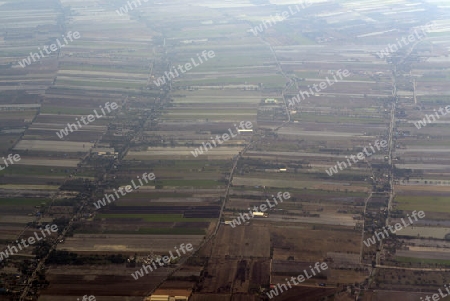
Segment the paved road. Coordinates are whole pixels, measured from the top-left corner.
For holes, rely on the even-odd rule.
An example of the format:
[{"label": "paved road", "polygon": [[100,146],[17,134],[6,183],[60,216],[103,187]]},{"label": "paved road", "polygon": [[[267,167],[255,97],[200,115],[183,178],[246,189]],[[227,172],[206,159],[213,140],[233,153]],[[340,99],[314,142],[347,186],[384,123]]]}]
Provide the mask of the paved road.
[{"label": "paved road", "polygon": [[[397,72],[398,66],[401,66],[410,55],[414,49],[420,41],[417,41],[408,51],[405,55],[394,67],[392,76],[393,86],[392,94],[393,100],[391,108],[390,117],[389,135],[388,144],[388,163],[390,168],[389,171],[389,178],[390,186],[389,199],[387,209],[388,209],[387,216],[385,223],[386,226],[389,225],[392,208],[393,201],[395,197],[394,172],[393,155],[395,150],[394,131],[396,121],[395,117],[397,101],[398,101],[397,88]],[[380,240],[378,250],[376,256],[376,267],[372,272],[371,276],[376,274],[376,268],[387,268],[401,269],[405,269],[407,268],[390,267],[381,265],[381,256],[383,249],[383,240]],[[420,268],[409,268],[411,269],[421,271],[426,271],[426,269]]]}]

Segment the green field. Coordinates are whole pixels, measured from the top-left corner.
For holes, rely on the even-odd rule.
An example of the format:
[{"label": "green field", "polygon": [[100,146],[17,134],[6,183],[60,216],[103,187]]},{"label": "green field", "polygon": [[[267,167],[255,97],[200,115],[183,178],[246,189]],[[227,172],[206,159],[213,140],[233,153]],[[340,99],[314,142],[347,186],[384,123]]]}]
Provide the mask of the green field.
[{"label": "green field", "polygon": [[170,186],[185,187],[206,188],[215,188],[219,186],[224,186],[224,183],[217,182],[216,180],[162,180],[157,182],[158,185],[163,185],[163,187]]},{"label": "green field", "polygon": [[21,119],[33,119],[37,112],[37,110],[30,110],[28,111],[12,111],[0,112],[0,119],[2,120]]},{"label": "green field", "polygon": [[421,210],[425,212],[435,212],[450,213],[450,197],[434,196],[396,196],[395,201],[399,203],[397,209],[406,211]]},{"label": "green field", "polygon": [[138,83],[132,82],[126,82],[123,80],[117,80],[103,81],[92,78],[89,80],[85,80],[79,79],[75,77],[71,77],[73,78],[69,80],[63,79],[58,79],[56,85],[64,85],[80,87],[85,86],[93,87],[116,88],[120,88],[127,89],[131,88],[135,89],[139,89],[145,86],[146,82],[142,81]]},{"label": "green field", "polygon": [[52,106],[46,105],[41,108],[41,113],[50,114],[55,114],[76,115],[88,115],[93,114],[93,110],[96,108],[86,108],[62,106]]},{"label": "green field", "polygon": [[0,206],[37,206],[44,202],[46,202],[49,200],[42,198],[0,198]]},{"label": "green field", "polygon": [[395,258],[398,262],[405,263],[412,263],[430,265],[442,265],[449,266],[450,264],[450,260],[432,259],[410,258],[412,257],[399,257],[401,256]]}]

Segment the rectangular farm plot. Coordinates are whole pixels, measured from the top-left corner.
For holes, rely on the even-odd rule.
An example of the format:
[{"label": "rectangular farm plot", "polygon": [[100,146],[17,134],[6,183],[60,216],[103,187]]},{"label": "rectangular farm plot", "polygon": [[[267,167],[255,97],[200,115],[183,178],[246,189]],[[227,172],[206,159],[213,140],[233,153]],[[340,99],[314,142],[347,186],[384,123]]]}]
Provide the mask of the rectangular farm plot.
[{"label": "rectangular farm plot", "polygon": [[230,226],[221,226],[219,230],[215,244],[213,253],[217,255],[223,256],[227,255],[231,256],[258,257],[263,257],[270,258],[270,237],[267,226],[252,225],[250,226],[240,226],[232,229]]},{"label": "rectangular farm plot", "polygon": [[88,152],[90,148],[94,145],[93,143],[83,142],[78,142],[56,141],[32,140],[22,140],[16,145],[15,150],[24,151],[28,150],[30,151],[59,152],[66,152],[70,153],[83,152],[83,153]]},{"label": "rectangular farm plot", "polygon": [[111,252],[120,253],[124,252],[148,254],[150,250],[156,253],[165,253],[177,246],[183,243],[185,244],[190,243],[194,246],[194,250],[200,244],[203,239],[203,235],[147,235],[125,234],[75,234],[73,237],[67,238],[63,244],[58,245],[58,250],[65,250],[73,252],[87,252],[91,253],[100,252]]}]

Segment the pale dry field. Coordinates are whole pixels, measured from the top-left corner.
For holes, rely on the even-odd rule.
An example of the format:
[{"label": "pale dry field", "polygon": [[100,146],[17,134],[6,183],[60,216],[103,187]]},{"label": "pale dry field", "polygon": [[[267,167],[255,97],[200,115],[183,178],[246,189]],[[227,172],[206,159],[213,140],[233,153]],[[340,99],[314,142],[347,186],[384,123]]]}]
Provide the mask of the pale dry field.
[{"label": "pale dry field", "polygon": [[[336,139],[346,138],[351,137],[362,136],[363,133],[359,132],[341,132],[325,131],[327,130],[321,131],[309,131],[301,130],[294,128],[288,128],[284,127],[279,130],[279,134],[287,135],[300,136],[306,136],[325,137],[329,137],[331,140]],[[330,125],[330,129],[334,126]],[[374,139],[375,141],[375,136]]]},{"label": "pale dry field", "polygon": [[0,189],[7,190],[15,190],[19,191],[32,190],[56,190],[60,187],[59,186],[51,185],[19,185],[8,184],[4,185],[0,185]]},{"label": "pale dry field", "polygon": [[[145,151],[129,151],[125,159],[126,160],[145,160],[168,159],[195,159],[194,155],[190,152],[194,152],[195,147],[190,148],[186,147],[177,147],[171,148],[157,147],[153,147]],[[202,159],[213,158],[217,160],[224,159],[230,159],[234,156],[238,154],[243,149],[240,147],[215,147],[217,148],[210,149],[197,157],[198,159]]]},{"label": "pale dry field", "polygon": [[18,162],[15,164],[22,165],[40,166],[59,167],[77,167],[78,163],[80,162],[79,160],[67,159],[55,159],[33,158],[21,157],[22,159]]},{"label": "pale dry field", "polygon": [[94,144],[93,143],[83,142],[58,141],[33,140],[22,140],[16,145],[15,150],[19,150],[24,151],[24,150],[35,151],[61,152],[67,152],[71,153],[82,152],[88,152],[90,148],[92,148]]},{"label": "pale dry field", "polygon": [[296,189],[305,187],[309,189],[320,189],[335,190],[338,188],[342,189],[346,189],[349,191],[362,192],[366,192],[369,188],[365,186],[358,185],[354,185],[351,183],[336,183],[324,181],[325,182],[309,181],[305,181],[289,179],[271,179],[272,175],[268,173],[266,178],[254,178],[234,176],[233,179],[233,185],[238,186],[265,186],[269,187],[290,188],[296,188]]},{"label": "pale dry field", "polygon": [[227,225],[221,225],[218,232],[217,238],[214,243],[213,257],[218,256],[223,256],[227,255],[231,256],[256,257],[270,257],[270,239],[269,228],[264,225],[255,225],[245,226],[243,225],[233,228]]},{"label": "pale dry field", "polygon": [[450,228],[428,227],[423,227],[413,226],[414,225],[407,227],[399,231],[397,231],[397,235],[409,235],[407,236],[426,238],[430,237],[438,239],[444,239],[446,234],[450,234]]},{"label": "pale dry field", "polygon": [[434,185],[416,185],[412,186],[406,185],[401,185],[395,184],[395,189],[396,193],[398,193],[411,194],[407,192],[420,192],[422,193],[429,192],[432,194],[438,192],[450,192],[450,186]]},{"label": "pale dry field", "polygon": [[58,250],[65,250],[75,252],[129,252],[148,253],[152,251],[156,253],[160,252],[165,253],[171,250],[175,250],[174,247],[179,248],[180,244],[184,243],[185,245],[189,243],[193,245],[194,249],[200,244],[203,239],[203,235],[140,235],[102,234],[75,234],[73,237],[67,238],[64,243],[58,245]]},{"label": "pale dry field", "polygon": [[315,230],[313,226],[309,225],[305,227],[296,227],[287,225],[283,226],[278,224],[271,226],[271,240],[274,248],[273,255],[273,260],[286,260],[292,255],[295,261],[319,261],[325,259],[328,253],[338,251],[344,254],[355,254],[359,256],[361,241],[360,231],[319,230]]},{"label": "pale dry field", "polygon": [[402,169],[424,170],[438,170],[443,171],[445,170],[450,171],[450,165],[436,164],[415,164],[411,163],[413,164],[395,164],[396,167]]},{"label": "pale dry field", "polygon": [[4,223],[17,224],[25,224],[34,221],[35,217],[33,216],[25,216],[7,215],[0,215],[0,222]]},{"label": "pale dry field", "polygon": [[279,214],[269,214],[269,217],[263,219],[266,221],[280,222],[299,223],[315,224],[330,225],[336,225],[352,227],[356,226],[356,222],[351,215],[338,214],[332,215],[334,214],[320,214],[320,217],[313,217],[291,216],[287,216]]},{"label": "pale dry field", "polygon": [[450,259],[450,250],[448,249],[444,249],[429,247],[414,247],[410,246],[408,250],[397,250],[396,252],[396,256],[405,257],[416,258],[435,259],[448,260],[449,257]]}]

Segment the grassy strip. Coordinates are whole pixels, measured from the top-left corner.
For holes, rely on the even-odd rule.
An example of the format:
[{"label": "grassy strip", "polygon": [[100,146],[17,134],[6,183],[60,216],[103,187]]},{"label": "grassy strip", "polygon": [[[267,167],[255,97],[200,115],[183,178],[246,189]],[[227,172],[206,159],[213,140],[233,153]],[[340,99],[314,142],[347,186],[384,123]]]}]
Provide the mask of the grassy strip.
[{"label": "grassy strip", "polygon": [[409,263],[428,264],[426,265],[435,264],[449,266],[450,266],[450,260],[436,259],[425,259],[421,258],[403,257],[399,256],[395,258],[396,260],[397,261],[403,263]]},{"label": "grassy strip", "polygon": [[96,218],[104,218],[109,219],[113,218],[122,219],[128,218],[135,219],[141,219],[147,222],[209,222],[214,219],[208,218],[184,218],[182,214],[99,214]]},{"label": "grassy strip", "polygon": [[0,206],[33,206],[42,205],[40,204],[47,201],[47,199],[41,198],[40,198],[0,198]]},{"label": "grassy strip", "polygon": [[437,212],[450,213],[450,197],[432,196],[397,196],[394,200],[400,204],[396,207],[400,210],[409,211],[418,210],[422,210],[426,212]]},{"label": "grassy strip", "polygon": [[224,186],[224,183],[220,183],[215,180],[163,180],[158,183],[158,184],[162,184],[164,186],[178,186],[204,188],[215,188],[218,186]]}]

